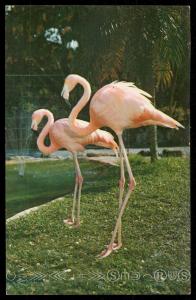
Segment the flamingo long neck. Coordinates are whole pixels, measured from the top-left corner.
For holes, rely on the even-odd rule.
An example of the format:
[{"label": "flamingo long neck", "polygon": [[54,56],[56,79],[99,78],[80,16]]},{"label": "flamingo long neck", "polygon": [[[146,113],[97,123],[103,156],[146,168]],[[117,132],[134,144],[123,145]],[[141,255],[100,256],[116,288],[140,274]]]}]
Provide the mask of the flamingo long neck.
[{"label": "flamingo long neck", "polygon": [[91,94],[91,89],[90,85],[87,80],[78,75],[76,75],[76,77],[77,83],[81,84],[84,89],[84,92],[81,98],[72,110],[69,116],[69,123],[72,130],[80,136],[84,136],[88,135],[97,129],[91,122],[85,127],[82,128],[77,126],[76,119],[79,113],[87,103],[89,101]]},{"label": "flamingo long neck", "polygon": [[44,141],[46,137],[49,132],[50,127],[52,126],[54,122],[54,118],[52,113],[46,110],[44,110],[43,118],[45,116],[49,117],[48,118],[48,121],[45,126],[42,130],[37,140],[37,145],[40,151],[46,155],[52,153],[55,149],[51,142],[50,146],[46,146],[44,143]]}]

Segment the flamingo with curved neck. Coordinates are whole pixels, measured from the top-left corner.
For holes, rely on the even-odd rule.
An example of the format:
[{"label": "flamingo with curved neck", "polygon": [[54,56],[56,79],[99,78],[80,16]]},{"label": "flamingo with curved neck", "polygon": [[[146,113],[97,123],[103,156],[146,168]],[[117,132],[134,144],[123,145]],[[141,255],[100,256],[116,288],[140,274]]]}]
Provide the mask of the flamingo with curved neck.
[{"label": "flamingo with curved neck", "polygon": [[[36,131],[41,121],[45,115],[48,119],[46,124],[39,135],[37,141],[37,145],[40,151],[46,155],[47,155],[56,151],[59,149],[64,148],[72,153],[75,166],[76,173],[74,194],[72,212],[71,217],[66,220],[64,220],[65,224],[77,226],[81,225],[80,224],[80,201],[83,179],[77,157],[77,151],[85,151],[85,145],[90,144],[101,146],[107,148],[111,148],[115,153],[118,146],[114,140],[114,137],[109,133],[105,131],[99,129],[90,134],[84,137],[80,137],[72,130],[70,126],[67,118],[61,119],[54,122],[54,118],[52,113],[46,109],[39,109],[34,111],[32,115],[32,121],[31,128]],[[75,121],[77,126],[83,128],[88,126],[88,122],[77,119]],[[46,146],[44,142],[46,137],[49,133],[50,145]],[[75,217],[76,199],[77,201],[77,215],[75,219]]]},{"label": "flamingo with curved neck", "polygon": [[[51,141],[51,144],[48,146],[46,146],[44,142],[46,137],[48,134],[51,127],[54,123],[54,119],[53,115],[50,111],[46,110],[40,110],[40,117],[42,117],[42,118],[47,115],[48,119],[47,123],[41,132],[37,140],[37,144],[39,149],[43,154],[47,155],[55,151],[57,151],[58,147],[58,146],[54,144],[55,143]],[[34,123],[32,127],[33,130],[35,125],[36,128],[35,118],[37,117],[35,117],[36,113],[33,117]]]},{"label": "flamingo with curved neck", "polygon": [[77,127],[76,120],[79,113],[89,101],[91,94],[91,89],[90,85],[86,79],[80,76],[75,74],[71,74],[66,78],[63,89],[61,94],[65,99],[67,102],[69,97],[69,93],[73,90],[76,85],[76,84],[80,84],[83,88],[84,92],[82,96],[78,102],[72,110],[69,116],[69,122],[70,126],[74,132],[75,132],[80,136],[85,136],[90,134],[98,128],[94,123],[88,123],[87,127],[82,128],[78,126]]},{"label": "flamingo with curved neck", "polygon": [[[92,98],[89,110],[90,118],[90,122],[85,128],[80,128],[76,123],[76,119],[79,113],[89,100],[91,92],[89,83],[82,77],[75,74],[71,74],[66,77],[63,88],[62,95],[67,101],[69,97],[69,94],[78,83],[82,85],[84,89],[84,93],[82,97],[72,110],[69,119],[69,124],[73,131],[81,137],[91,133],[98,128],[105,127],[103,126],[109,127],[117,134],[120,148],[120,168],[121,172],[119,184],[120,189],[119,196],[119,212],[111,240],[106,250],[102,251],[99,257],[102,258],[107,256],[114,250],[118,249],[122,246],[121,235],[121,219],[130,196],[136,184],[127,155],[122,136],[123,130],[127,128],[136,128],[149,125],[156,125],[178,129],[178,127],[184,128],[180,123],[175,120],[154,107],[149,99],[151,96],[146,92],[138,88],[131,82],[120,82],[116,81],[106,85],[97,91]],[[125,180],[124,167],[124,159],[129,177],[129,188],[123,200],[122,199],[124,191]],[[116,236],[117,238],[117,242],[115,242]]]}]

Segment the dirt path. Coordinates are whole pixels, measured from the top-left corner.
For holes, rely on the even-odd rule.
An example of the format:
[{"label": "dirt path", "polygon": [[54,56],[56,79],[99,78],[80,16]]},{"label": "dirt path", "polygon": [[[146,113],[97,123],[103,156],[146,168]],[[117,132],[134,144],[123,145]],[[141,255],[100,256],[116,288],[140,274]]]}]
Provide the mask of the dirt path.
[{"label": "dirt path", "polygon": [[96,161],[107,164],[113,165],[115,166],[119,166],[119,158],[117,158],[113,156],[98,156],[96,157],[86,157],[87,160]]},{"label": "dirt path", "polygon": [[[110,149],[86,149],[86,151],[78,155],[79,159],[82,158],[89,160],[99,161],[103,163],[114,165],[118,165],[118,160],[114,155],[113,157],[114,152]],[[54,153],[53,153],[50,158],[37,158],[29,156],[25,156],[23,160],[20,160],[19,157],[15,159],[15,158],[10,160],[6,160],[6,165],[15,164],[19,164],[23,161],[27,163],[31,163],[45,161],[47,160],[50,161],[62,159],[62,160],[67,159],[72,159],[72,158],[71,154],[67,151],[58,151]],[[160,155],[162,153],[165,148],[165,150],[174,151],[182,151],[182,153],[186,156],[190,156],[190,147],[186,146],[188,147],[158,147],[158,151]],[[140,152],[141,151],[149,151],[149,148],[129,148],[131,149],[127,149],[127,153],[130,154],[136,154]],[[90,155],[92,156],[88,156],[88,154]]]}]

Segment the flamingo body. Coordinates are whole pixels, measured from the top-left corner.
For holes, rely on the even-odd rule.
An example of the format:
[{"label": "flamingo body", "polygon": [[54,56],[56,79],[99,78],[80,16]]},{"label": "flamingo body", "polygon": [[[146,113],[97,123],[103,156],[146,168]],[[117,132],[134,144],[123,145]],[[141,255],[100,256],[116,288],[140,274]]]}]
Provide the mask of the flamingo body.
[{"label": "flamingo body", "polygon": [[133,83],[123,82],[114,82],[105,86],[96,92],[91,101],[90,108],[90,114],[91,122],[99,128],[105,126],[112,128],[116,133],[120,133],[127,128],[135,128],[143,126],[152,125],[156,125],[168,127],[173,128],[183,127],[180,123],[155,108],[147,97],[151,97],[149,94],[137,88]]},{"label": "flamingo body", "polygon": [[[85,145],[90,144],[101,146],[107,148],[111,148],[115,153],[118,146],[114,140],[114,137],[109,133],[103,130],[98,129],[88,135],[82,137],[73,131],[70,126],[68,118],[60,119],[54,122],[54,118],[52,113],[48,110],[44,109],[40,109],[35,111],[32,115],[32,123],[31,127],[33,130],[37,130],[39,124],[45,115],[48,119],[47,123],[42,130],[37,140],[37,145],[40,151],[46,155],[47,155],[56,151],[59,149],[64,148],[72,153],[75,165],[76,175],[73,203],[71,218],[63,221],[69,225],[80,226],[80,202],[81,192],[83,180],[82,174],[80,169],[77,157],[77,152],[85,150]],[[75,121],[78,127],[81,128],[88,126],[88,122],[77,119]],[[46,146],[44,142],[46,137],[49,133],[50,145]],[[75,221],[75,217],[76,197],[77,199],[77,216]]]},{"label": "flamingo body", "polygon": [[[104,148],[109,148],[114,149],[118,147],[113,137],[110,133],[103,130],[98,129],[87,136],[81,137],[74,132],[70,127],[68,120],[68,118],[64,118],[58,120],[50,127],[49,132],[50,141],[59,149],[60,148],[66,148],[68,151],[73,152],[80,152],[85,150],[85,146],[89,144],[91,144],[106,147]],[[76,119],[76,123],[78,127],[83,128],[87,126],[88,122],[82,120]]]},{"label": "flamingo body", "polygon": [[[41,152],[47,155],[51,153],[56,151],[61,148],[64,148],[73,153],[73,152],[84,151],[85,149],[85,145],[92,144],[105,147],[110,148],[114,150],[118,148],[118,146],[114,140],[114,137],[110,133],[103,130],[98,129],[88,135],[82,137],[73,130],[71,129],[68,118],[60,119],[54,122],[54,118],[52,113],[48,110],[44,109],[39,109],[33,113],[32,118],[32,129],[37,130],[37,126],[41,121],[44,116],[48,116],[48,121],[39,136],[37,142],[38,147]],[[76,123],[79,128],[83,128],[87,126],[89,122],[77,119]],[[50,141],[50,146],[45,146],[44,141],[47,135],[49,133]]]},{"label": "flamingo body", "polygon": [[[109,127],[117,134],[119,143],[120,155],[120,169],[119,192],[119,211],[115,226],[113,231],[111,240],[105,251],[102,251],[99,257],[102,258],[107,257],[114,250],[119,249],[122,245],[121,233],[122,229],[121,219],[130,196],[136,185],[135,181],[122,137],[123,130],[127,128],[135,128],[150,125],[156,125],[178,129],[178,127],[185,128],[180,123],[162,112],[158,110],[154,107],[149,99],[151,95],[135,86],[134,83],[128,82],[113,82],[103,87],[95,93],[91,100],[89,112],[90,114],[90,123],[85,127],[79,127],[77,124],[77,116],[90,99],[91,91],[90,85],[86,79],[76,74],[71,74],[66,77],[63,89],[61,94],[66,101],[69,99],[69,94],[78,83],[84,87],[84,94],[72,110],[69,119],[70,128],[81,137],[84,137],[92,133],[99,128],[104,127]],[[125,183],[125,165],[129,176],[129,188],[123,199]],[[114,242],[116,238],[118,242]]]}]

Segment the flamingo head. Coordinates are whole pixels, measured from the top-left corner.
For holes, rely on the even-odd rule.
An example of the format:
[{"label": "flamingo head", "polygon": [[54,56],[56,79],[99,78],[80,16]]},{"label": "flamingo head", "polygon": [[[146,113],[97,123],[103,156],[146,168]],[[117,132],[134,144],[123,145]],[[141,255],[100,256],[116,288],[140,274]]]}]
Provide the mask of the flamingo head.
[{"label": "flamingo head", "polygon": [[35,131],[39,130],[38,129],[38,126],[42,119],[44,115],[44,111],[43,109],[39,109],[35,111],[34,111],[32,115],[32,120],[31,129]]},{"label": "flamingo head", "polygon": [[65,79],[64,84],[61,94],[61,95],[65,100],[68,105],[70,106],[69,99],[69,93],[73,90],[77,83],[77,75],[71,74],[72,75],[68,75]]}]

